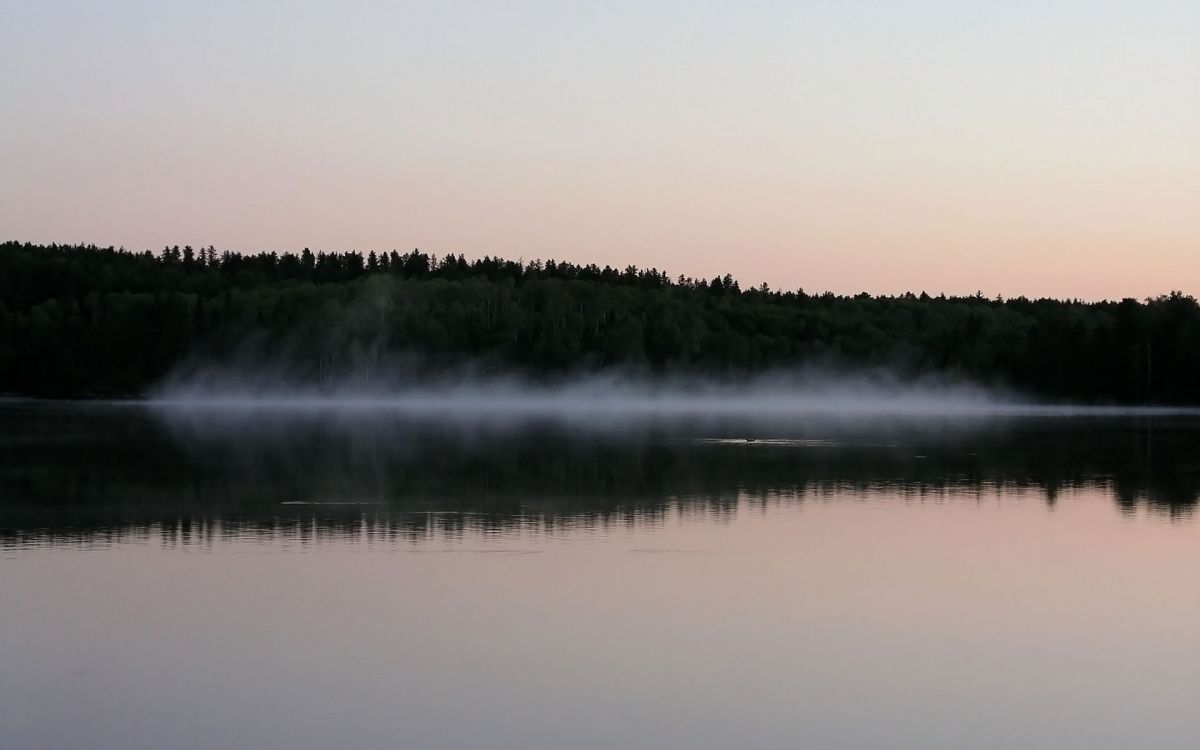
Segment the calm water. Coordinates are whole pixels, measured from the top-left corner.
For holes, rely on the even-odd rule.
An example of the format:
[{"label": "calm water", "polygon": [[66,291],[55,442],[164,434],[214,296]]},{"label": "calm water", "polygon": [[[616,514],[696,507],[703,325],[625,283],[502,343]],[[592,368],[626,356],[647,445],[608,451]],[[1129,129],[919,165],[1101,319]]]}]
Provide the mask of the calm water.
[{"label": "calm water", "polygon": [[0,748],[619,748],[1200,748],[1200,420],[1184,417],[741,423],[680,420],[582,427],[551,422],[467,424],[359,414],[206,413],[112,405],[0,404]]}]

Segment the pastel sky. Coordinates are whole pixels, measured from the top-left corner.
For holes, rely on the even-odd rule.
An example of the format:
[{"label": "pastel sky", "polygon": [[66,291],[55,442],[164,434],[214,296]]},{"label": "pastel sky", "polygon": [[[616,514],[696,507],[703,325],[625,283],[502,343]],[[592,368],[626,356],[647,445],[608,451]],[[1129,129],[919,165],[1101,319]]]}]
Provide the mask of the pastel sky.
[{"label": "pastel sky", "polygon": [[406,249],[659,267],[675,275],[733,274],[745,283],[844,292],[918,291],[1099,298],[1200,291],[1200,2],[1185,0],[710,2],[217,2],[0,0],[0,238],[161,248],[165,244],[215,245],[221,249]]}]

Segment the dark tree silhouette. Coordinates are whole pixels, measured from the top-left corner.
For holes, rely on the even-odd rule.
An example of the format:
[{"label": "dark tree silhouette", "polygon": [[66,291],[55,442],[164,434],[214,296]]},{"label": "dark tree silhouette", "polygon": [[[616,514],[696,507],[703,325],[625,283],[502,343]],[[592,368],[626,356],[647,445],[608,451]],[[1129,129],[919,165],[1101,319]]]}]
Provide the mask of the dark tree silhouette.
[{"label": "dark tree silhouette", "polygon": [[139,395],[188,356],[220,358],[242,350],[249,339],[285,347],[303,375],[315,381],[386,366],[388,352],[419,353],[447,367],[468,360],[539,375],[616,367],[729,376],[812,363],[867,367],[887,366],[909,375],[933,372],[1016,388],[1032,395],[1085,402],[1200,404],[1200,305],[1179,292],[1153,299],[1092,302],[1047,299],[963,297],[841,295],[772,290],[765,285],[743,289],[730,275],[704,280],[670,277],[656,269],[598,267],[551,260],[523,263],[487,256],[470,262],[461,255],[433,256],[418,251],[381,253],[323,252],[237,254],[208,248],[168,247],[159,255],[91,246],[41,246],[11,242],[0,245],[0,392],[42,396]]}]

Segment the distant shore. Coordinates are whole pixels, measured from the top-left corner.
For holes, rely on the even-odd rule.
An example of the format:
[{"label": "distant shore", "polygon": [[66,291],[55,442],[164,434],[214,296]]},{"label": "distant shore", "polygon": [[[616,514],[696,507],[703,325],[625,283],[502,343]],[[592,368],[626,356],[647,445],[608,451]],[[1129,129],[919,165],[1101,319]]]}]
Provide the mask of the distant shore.
[{"label": "distant shore", "polygon": [[250,255],[174,246],[156,254],[90,246],[35,245],[0,243],[0,391],[27,396],[69,398],[144,398],[163,383],[195,382],[210,370],[332,392],[348,387],[386,392],[390,386],[465,378],[508,377],[552,381],[584,376],[636,375],[647,379],[694,378],[730,383],[771,372],[880,372],[902,384],[930,379],[1023,395],[1034,402],[1172,406],[1200,404],[1200,304],[1179,292],[1147,300],[1100,301],[905,295],[871,296],[744,288],[729,275],[706,280],[671,276],[656,269],[598,267],[549,260],[528,262],[419,253],[262,253]]}]

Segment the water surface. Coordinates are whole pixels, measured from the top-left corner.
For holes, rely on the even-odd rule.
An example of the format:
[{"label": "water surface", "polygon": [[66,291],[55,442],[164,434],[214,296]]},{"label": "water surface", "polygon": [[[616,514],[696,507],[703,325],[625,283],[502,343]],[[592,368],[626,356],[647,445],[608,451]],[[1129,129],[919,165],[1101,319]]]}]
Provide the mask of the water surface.
[{"label": "water surface", "polygon": [[588,427],[546,419],[440,420],[430,415],[215,410],[8,402],[0,414],[0,748],[613,748],[931,748],[1192,748],[1200,746],[1200,531],[1194,517],[1200,490],[1200,421],[1187,416],[804,420],[647,419]]}]

